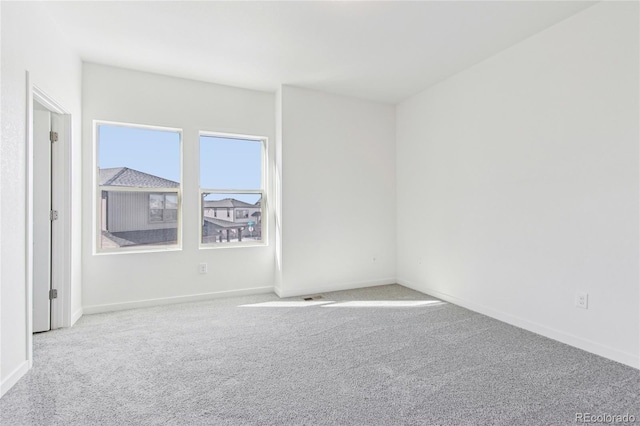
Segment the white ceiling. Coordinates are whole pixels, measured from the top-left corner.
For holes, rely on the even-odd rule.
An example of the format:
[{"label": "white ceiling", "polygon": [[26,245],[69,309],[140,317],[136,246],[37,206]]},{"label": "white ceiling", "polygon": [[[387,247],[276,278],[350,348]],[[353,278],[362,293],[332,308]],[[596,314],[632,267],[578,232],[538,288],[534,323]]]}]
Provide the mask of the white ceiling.
[{"label": "white ceiling", "polygon": [[85,61],[264,91],[275,91],[280,84],[288,84],[367,99],[395,103],[424,89],[594,4],[580,1],[432,2],[329,2],[174,2],[145,1],[141,2],[46,2],[45,8]]}]

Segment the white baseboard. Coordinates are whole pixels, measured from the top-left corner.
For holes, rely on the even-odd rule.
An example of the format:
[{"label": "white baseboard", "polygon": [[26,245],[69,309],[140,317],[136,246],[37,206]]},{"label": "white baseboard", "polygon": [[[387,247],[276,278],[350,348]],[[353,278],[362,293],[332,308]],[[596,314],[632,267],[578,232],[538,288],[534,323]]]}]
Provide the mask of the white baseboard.
[{"label": "white baseboard", "polygon": [[81,307],[73,313],[71,318],[71,322],[70,326],[72,326],[82,317],[83,313],[83,308]]},{"label": "white baseboard", "polygon": [[293,288],[285,289],[279,288],[275,291],[278,296],[282,298],[290,297],[294,297],[319,293],[348,290],[385,285],[394,284],[397,282],[395,278],[382,279],[365,281],[341,283],[329,283],[300,288]]},{"label": "white baseboard", "polygon": [[398,284],[443,300],[518,327],[586,351],[635,368],[640,369],[640,357],[634,354],[626,352],[552,328],[533,322],[523,318],[495,310],[482,305],[431,289],[425,286],[417,285],[406,280],[398,278],[397,280]]},{"label": "white baseboard", "polygon": [[108,304],[84,306],[82,309],[85,315],[100,313],[140,308],[172,304],[183,303],[238,296],[261,294],[270,293],[274,292],[274,287],[261,287],[238,290],[234,290],[206,293],[193,295],[179,296],[164,298],[149,299],[136,301]]},{"label": "white baseboard", "polygon": [[29,361],[25,360],[16,368],[9,374],[7,378],[3,380],[0,384],[0,398],[21,379],[28,371],[30,367],[29,365]]},{"label": "white baseboard", "polygon": [[278,286],[274,286],[274,292],[278,297],[283,298],[283,293],[280,287]]}]

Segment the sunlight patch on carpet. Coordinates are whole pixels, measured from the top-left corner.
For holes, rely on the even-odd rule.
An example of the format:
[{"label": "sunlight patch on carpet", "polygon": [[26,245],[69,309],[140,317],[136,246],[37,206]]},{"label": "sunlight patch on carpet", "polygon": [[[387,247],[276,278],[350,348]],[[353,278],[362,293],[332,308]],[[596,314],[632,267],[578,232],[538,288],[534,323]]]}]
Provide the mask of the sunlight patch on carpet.
[{"label": "sunlight patch on carpet", "polygon": [[354,301],[335,303],[323,306],[324,307],[344,307],[348,308],[355,307],[392,307],[396,308],[401,307],[417,307],[431,305],[442,305],[447,303],[436,300],[417,300],[395,301],[370,301]]},{"label": "sunlight patch on carpet", "polygon": [[258,303],[252,304],[240,305],[240,307],[285,307],[289,308],[296,307],[307,307],[333,303],[332,301],[271,301],[269,302]]}]

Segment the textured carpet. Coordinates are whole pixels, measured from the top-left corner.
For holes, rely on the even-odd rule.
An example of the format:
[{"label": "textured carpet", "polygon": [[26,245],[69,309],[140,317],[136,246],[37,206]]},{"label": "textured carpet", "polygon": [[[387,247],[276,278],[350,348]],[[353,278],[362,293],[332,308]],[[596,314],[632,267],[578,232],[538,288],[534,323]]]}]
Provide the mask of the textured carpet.
[{"label": "textured carpet", "polygon": [[34,368],[0,400],[1,425],[394,425],[534,425],[575,424],[576,413],[607,414],[633,414],[640,423],[640,371],[630,368],[450,304],[436,302],[413,306],[360,306],[319,302],[436,300],[397,285],[326,294],[302,307],[278,307],[278,303],[247,307],[241,305],[281,301],[271,294],[84,316],[73,328],[34,335]]}]

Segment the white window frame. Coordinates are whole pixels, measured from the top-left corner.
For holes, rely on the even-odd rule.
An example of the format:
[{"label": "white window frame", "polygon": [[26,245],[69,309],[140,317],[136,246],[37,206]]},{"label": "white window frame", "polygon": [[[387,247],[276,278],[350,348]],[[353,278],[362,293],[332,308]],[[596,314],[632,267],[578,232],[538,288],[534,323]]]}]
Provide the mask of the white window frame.
[{"label": "white window frame", "polygon": [[[140,253],[178,251],[182,250],[182,214],[183,166],[183,129],[143,124],[98,120],[93,120],[93,139],[94,201],[93,224],[94,232],[93,255],[111,254]],[[180,186],[171,188],[145,188],[114,186],[100,186],[98,162],[99,142],[99,129],[101,125],[124,127],[139,129],[153,130],[178,133],[179,137],[180,173]],[[145,245],[132,247],[106,248],[100,247],[102,235],[101,228],[101,191],[156,193],[177,193],[178,208],[176,221],[177,229],[177,239],[176,244],[166,245],[157,245],[149,246]]]},{"label": "white window frame", "polygon": [[[261,188],[256,190],[254,189],[205,188],[201,187],[201,173],[198,169],[199,199],[199,214],[198,227],[199,249],[217,249],[245,247],[268,246],[268,221],[265,213],[269,211],[268,206],[268,196],[266,188],[268,188],[268,138],[264,136],[247,135],[206,131],[200,131],[198,139],[198,164],[202,164],[201,153],[201,137],[213,137],[261,142]],[[239,242],[219,242],[203,243],[204,211],[203,199],[205,193],[226,194],[261,194],[261,241],[252,240]],[[234,221],[236,213],[232,213]]]}]

